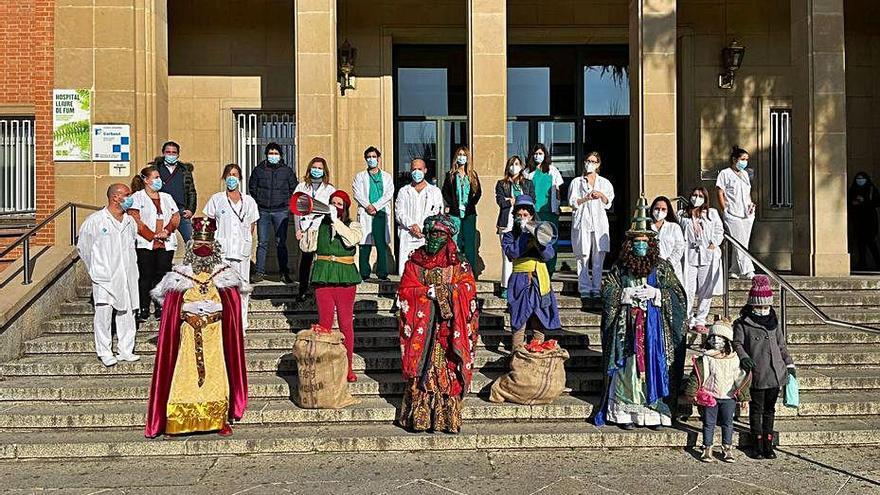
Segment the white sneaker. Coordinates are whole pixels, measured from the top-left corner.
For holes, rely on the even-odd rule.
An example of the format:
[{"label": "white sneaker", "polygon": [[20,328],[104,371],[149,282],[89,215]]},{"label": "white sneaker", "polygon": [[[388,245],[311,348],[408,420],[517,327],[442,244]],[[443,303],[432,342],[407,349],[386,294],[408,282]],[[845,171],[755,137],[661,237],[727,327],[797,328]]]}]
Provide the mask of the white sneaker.
[{"label": "white sneaker", "polygon": [[750,280],[754,278],[755,274],[754,272],[749,272],[742,277],[749,280]]},{"label": "white sneaker", "polygon": [[119,361],[131,362],[135,362],[139,360],[140,356],[135,354],[125,355],[121,354],[117,354],[116,359]]},{"label": "white sneaker", "polygon": [[109,367],[113,366],[117,364],[117,358],[116,358],[112,356],[104,356],[99,358],[105,367]]}]

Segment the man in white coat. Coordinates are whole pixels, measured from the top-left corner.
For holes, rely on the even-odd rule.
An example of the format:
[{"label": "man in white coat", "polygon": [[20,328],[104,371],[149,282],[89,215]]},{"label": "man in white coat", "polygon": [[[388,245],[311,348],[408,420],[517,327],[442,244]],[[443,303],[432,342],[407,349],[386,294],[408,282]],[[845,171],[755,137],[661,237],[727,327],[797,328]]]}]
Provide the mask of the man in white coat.
[{"label": "man in white coat", "polygon": [[361,226],[363,231],[359,249],[359,268],[361,277],[365,280],[369,278],[371,271],[370,258],[372,246],[376,246],[377,257],[376,268],[376,274],[379,280],[388,280],[387,257],[387,252],[390,241],[390,217],[391,203],[394,193],[394,185],[392,176],[387,172],[381,170],[381,152],[373,146],[369,146],[364,153],[367,169],[358,173],[355,177],[352,186],[354,197],[358,205],[358,222]]},{"label": "man in white coat", "polygon": [[424,221],[427,217],[441,213],[444,206],[442,194],[439,188],[425,181],[427,166],[424,160],[417,158],[412,160],[410,168],[411,182],[400,189],[395,204],[395,215],[397,222],[397,230],[399,242],[398,273],[402,274],[406,262],[413,251],[425,244],[425,236],[421,229]]},{"label": "man in white coat", "polygon": [[[134,352],[136,327],[134,312],[139,307],[138,274],[135,246],[137,229],[135,221],[125,212],[132,204],[131,192],[128,186],[118,183],[110,186],[107,191],[108,204],[105,208],[89,216],[80,228],[77,248],[92,281],[92,293],[94,305],[94,334],[96,353],[105,366],[113,366],[119,361],[136,361],[140,358]],[[112,350],[111,323],[115,317],[118,353],[115,357]]]}]

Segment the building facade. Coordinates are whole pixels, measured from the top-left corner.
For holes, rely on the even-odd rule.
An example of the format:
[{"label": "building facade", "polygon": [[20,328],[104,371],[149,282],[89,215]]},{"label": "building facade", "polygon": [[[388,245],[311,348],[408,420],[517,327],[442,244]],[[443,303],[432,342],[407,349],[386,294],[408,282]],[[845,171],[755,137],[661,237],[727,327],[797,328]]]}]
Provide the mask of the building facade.
[{"label": "building facade", "polygon": [[[597,149],[604,155],[601,173],[613,181],[619,196],[611,217],[616,232],[622,232],[638,194],[680,196],[699,184],[713,191],[715,175],[727,164],[730,146],[739,145],[752,152],[754,201],[758,206],[751,251],[775,268],[813,275],[843,275],[850,271],[847,241],[847,188],[855,172],[880,173],[880,8],[871,0],[381,0],[55,0],[26,0],[0,5],[0,29],[4,29],[0,62],[6,78],[0,84],[0,117],[25,115],[35,119],[35,210],[38,218],[67,201],[101,204],[107,184],[127,179],[155,156],[166,139],[181,143],[181,159],[193,163],[201,204],[221,187],[220,172],[229,161],[253,167],[268,140],[283,143],[299,173],[314,155],[328,159],[334,184],[345,189],[364,166],[362,151],[372,144],[383,150],[383,168],[400,176],[412,157],[426,157],[435,178],[449,168],[455,146],[468,144],[486,192],[478,208],[483,278],[498,279],[501,253],[495,230],[497,207],[490,194],[510,154],[525,154],[533,143],[544,142],[567,180],[580,173],[584,154]],[[92,124],[130,124],[132,157],[125,176],[115,176],[110,162],[52,162],[52,89],[90,89]],[[731,88],[719,88],[719,74],[725,71],[722,50],[736,40],[746,51]],[[340,65],[353,61],[350,84],[342,84]]]}]

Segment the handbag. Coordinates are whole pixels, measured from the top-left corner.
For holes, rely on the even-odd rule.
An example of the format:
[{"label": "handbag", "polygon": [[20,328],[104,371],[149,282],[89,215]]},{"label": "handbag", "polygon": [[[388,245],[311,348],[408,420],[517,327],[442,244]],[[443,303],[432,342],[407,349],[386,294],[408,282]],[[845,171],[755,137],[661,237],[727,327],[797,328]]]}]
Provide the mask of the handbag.
[{"label": "handbag", "polygon": [[799,384],[797,379],[794,375],[790,375],[784,391],[784,402],[785,406],[795,408],[799,407]]},{"label": "handbag", "polygon": [[302,232],[302,237],[299,242],[300,250],[303,252],[315,252],[317,249],[318,234],[319,234],[318,230],[306,230]]},{"label": "handbag", "polygon": [[703,378],[700,371],[701,366],[697,362],[696,356],[692,360],[694,373],[696,374],[699,385],[696,393],[694,397],[694,401],[698,406],[707,407],[715,407],[717,404],[716,398],[703,386]]}]

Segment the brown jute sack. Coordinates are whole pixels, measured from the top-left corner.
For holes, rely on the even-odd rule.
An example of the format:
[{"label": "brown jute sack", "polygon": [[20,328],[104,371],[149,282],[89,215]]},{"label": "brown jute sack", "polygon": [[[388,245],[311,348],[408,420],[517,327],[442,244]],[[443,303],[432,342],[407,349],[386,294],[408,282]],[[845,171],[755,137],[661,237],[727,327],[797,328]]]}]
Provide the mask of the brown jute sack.
[{"label": "brown jute sack", "polygon": [[512,359],[509,372],[495,380],[491,387],[490,401],[500,403],[506,401],[526,405],[537,405],[550,404],[565,391],[566,377],[564,363],[569,357],[569,352],[557,345],[554,349],[532,352],[524,346],[520,346],[515,349]]},{"label": "brown jute sack", "polygon": [[347,380],[348,364],[342,333],[336,330],[328,333],[307,329],[297,333],[293,350],[294,356],[297,362],[299,407],[314,409],[334,409],[343,408],[358,402],[350,393]]}]

